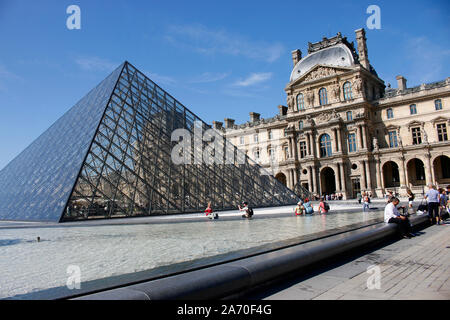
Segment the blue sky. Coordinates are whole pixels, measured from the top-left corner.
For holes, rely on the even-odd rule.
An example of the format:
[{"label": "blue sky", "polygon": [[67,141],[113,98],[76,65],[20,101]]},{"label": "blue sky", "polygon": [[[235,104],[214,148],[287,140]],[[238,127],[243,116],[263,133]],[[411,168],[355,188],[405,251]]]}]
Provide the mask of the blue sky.
[{"label": "blue sky", "polygon": [[[306,55],[307,43],[321,40],[323,36],[332,37],[339,31],[351,41],[355,41],[354,30],[365,26],[367,35],[369,59],[381,78],[396,87],[395,76],[400,74],[408,78],[408,86],[445,79],[450,75],[450,23],[450,1],[261,1],[248,0],[206,1],[189,0],[181,1],[132,1],[66,0],[44,1],[0,0],[0,169],[4,166],[124,60],[128,60],[208,123],[228,117],[239,123],[248,121],[250,111],[259,112],[264,117],[272,117],[277,113],[279,104],[286,104],[285,88],[292,68],[291,51],[298,48]],[[81,30],[68,30],[66,26],[66,9],[71,3],[81,7]],[[372,30],[366,29],[367,9],[373,3],[381,8],[381,30]]]}]

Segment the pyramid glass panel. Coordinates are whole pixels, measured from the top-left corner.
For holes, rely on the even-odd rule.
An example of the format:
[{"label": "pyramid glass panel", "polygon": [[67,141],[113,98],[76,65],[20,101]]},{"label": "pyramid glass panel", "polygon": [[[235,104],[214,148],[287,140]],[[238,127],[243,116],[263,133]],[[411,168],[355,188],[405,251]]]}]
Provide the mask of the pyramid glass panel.
[{"label": "pyramid glass panel", "polygon": [[[210,201],[215,210],[235,209],[240,202],[246,200],[254,207],[295,204],[298,199],[294,193],[276,180],[208,125],[126,61],[97,87],[71,109],[6,167],[0,173],[0,219],[64,221],[87,219],[141,216],[202,211]],[[183,129],[186,134],[181,141],[171,138],[176,129]],[[174,154],[185,159],[182,163],[174,162],[172,158]],[[181,142],[185,147],[179,152],[174,152]],[[209,131],[209,141],[201,136]]]},{"label": "pyramid glass panel", "polygon": [[123,64],[92,90],[23,151],[4,168],[0,172],[0,220],[59,221],[82,165],[105,109],[124,64]]}]

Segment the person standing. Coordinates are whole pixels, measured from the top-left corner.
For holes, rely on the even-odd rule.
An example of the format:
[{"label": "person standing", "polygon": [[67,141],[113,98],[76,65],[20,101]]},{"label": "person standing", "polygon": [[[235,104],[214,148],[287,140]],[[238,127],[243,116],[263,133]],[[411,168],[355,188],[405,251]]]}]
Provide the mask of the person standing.
[{"label": "person standing", "polygon": [[409,209],[412,209],[413,207],[413,202],[415,198],[415,196],[413,192],[408,187],[407,191],[408,201],[408,205]]},{"label": "person standing", "polygon": [[401,235],[404,238],[410,238],[414,236],[411,232],[411,228],[409,220],[406,216],[402,216],[396,207],[399,203],[399,198],[393,197],[390,202],[386,205],[384,213],[384,219],[385,223],[393,223],[397,224]]},{"label": "person standing", "polygon": [[448,200],[448,196],[445,190],[444,189],[440,189],[440,196],[439,201],[440,201],[439,205],[440,207],[439,218],[442,223],[443,225],[444,223],[442,218],[445,213],[446,213]]},{"label": "person standing", "polygon": [[370,200],[368,195],[367,193],[363,193],[363,200],[362,198],[363,204],[363,211],[368,211],[369,209],[369,204]]},{"label": "person standing", "polygon": [[428,213],[430,220],[430,221],[433,225],[434,222],[434,218],[436,218],[436,223],[439,224],[439,193],[436,189],[435,185],[434,185],[430,183],[428,186],[429,190],[426,193],[424,198],[427,200],[428,204]]}]

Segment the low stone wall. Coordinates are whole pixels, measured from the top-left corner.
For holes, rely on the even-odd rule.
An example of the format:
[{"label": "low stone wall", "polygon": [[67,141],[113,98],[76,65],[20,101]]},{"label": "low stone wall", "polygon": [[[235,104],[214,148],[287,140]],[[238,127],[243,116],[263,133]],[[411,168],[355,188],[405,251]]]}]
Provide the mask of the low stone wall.
[{"label": "low stone wall", "polygon": [[[394,237],[397,233],[395,224],[381,223],[321,239],[262,254],[215,266],[141,283],[73,298],[84,300],[168,300],[179,299],[194,300],[219,299],[245,291],[300,270],[319,262],[374,243]],[[413,215],[410,219],[414,229],[429,223],[428,215]]]}]

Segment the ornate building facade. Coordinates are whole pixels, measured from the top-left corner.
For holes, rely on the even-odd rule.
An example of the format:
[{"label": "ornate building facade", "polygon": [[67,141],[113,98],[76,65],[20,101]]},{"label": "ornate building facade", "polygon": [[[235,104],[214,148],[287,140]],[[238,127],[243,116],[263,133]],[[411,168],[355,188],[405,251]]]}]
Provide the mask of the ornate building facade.
[{"label": "ornate building facade", "polygon": [[369,191],[381,198],[389,189],[404,196],[408,187],[417,193],[422,193],[430,181],[440,186],[450,184],[450,143],[448,130],[450,125],[450,76],[445,80],[408,88],[404,77],[397,75],[398,89],[386,85],[369,62],[364,28],[356,32],[357,49],[339,33],[334,37],[308,44],[308,54],[303,58],[300,50],[292,51],[293,69],[285,91],[287,95],[287,106],[280,105],[278,115],[269,119],[262,119],[258,113],[250,112],[250,121],[237,125],[233,119],[226,119],[222,122],[214,122],[213,126],[255,161],[272,172],[275,177],[292,190],[302,187],[317,195],[341,193],[347,198],[354,198],[360,191]]}]

